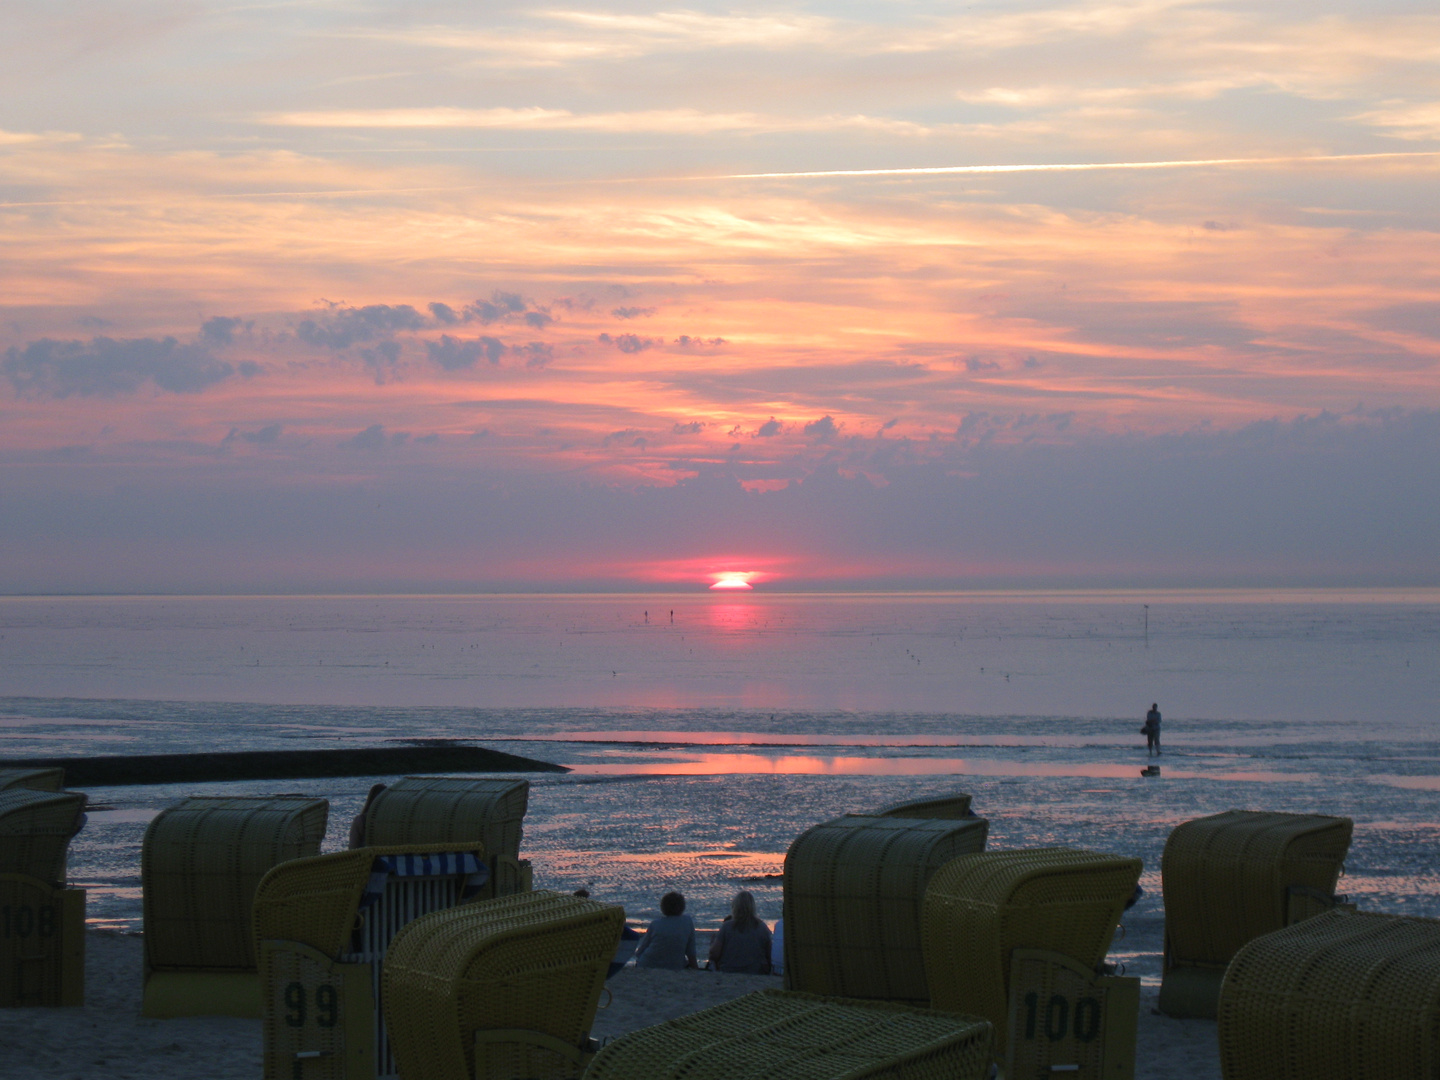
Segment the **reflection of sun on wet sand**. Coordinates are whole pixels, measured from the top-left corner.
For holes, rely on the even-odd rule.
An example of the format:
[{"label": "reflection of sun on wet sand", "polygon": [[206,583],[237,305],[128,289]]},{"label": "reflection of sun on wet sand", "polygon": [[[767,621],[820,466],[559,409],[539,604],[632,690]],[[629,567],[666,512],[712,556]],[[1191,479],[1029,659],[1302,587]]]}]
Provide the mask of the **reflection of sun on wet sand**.
[{"label": "reflection of sun on wet sand", "polygon": [[[0,1045],[4,1045],[6,1080],[194,1080],[253,1080],[261,1075],[262,1039],[260,1021],[225,1017],[208,1017],[156,1020],[140,1017],[142,938],[106,930],[87,934],[86,1006],[82,1009],[0,1009]],[[779,987],[778,977],[627,968],[608,982],[610,1002],[597,1016],[591,1034],[602,1040],[719,1004],[754,990]],[[1219,1080],[1215,1022],[1199,1020],[1178,1021],[1154,1014],[1155,990],[1147,987],[1141,1000],[1136,1080]]]}]

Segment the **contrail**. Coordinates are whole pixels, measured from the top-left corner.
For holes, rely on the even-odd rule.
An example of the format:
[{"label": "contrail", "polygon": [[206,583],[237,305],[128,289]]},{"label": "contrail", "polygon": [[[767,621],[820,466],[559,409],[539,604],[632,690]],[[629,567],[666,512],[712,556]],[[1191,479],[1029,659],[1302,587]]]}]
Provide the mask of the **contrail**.
[{"label": "contrail", "polygon": [[844,177],[1022,173],[1027,172],[1068,172],[1114,170],[1171,169],[1222,166],[1241,166],[1434,157],[1440,156],[1440,151],[1398,151],[1357,154],[1317,155],[1130,162],[979,165],[849,170],[827,170],[759,173],[690,177],[691,180],[722,180]]}]

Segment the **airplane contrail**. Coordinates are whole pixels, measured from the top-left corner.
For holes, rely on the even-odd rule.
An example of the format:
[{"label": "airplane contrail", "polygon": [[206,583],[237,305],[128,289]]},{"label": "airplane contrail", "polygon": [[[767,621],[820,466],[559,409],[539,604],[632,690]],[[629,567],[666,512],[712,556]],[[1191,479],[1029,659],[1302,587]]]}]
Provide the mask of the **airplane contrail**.
[{"label": "airplane contrail", "polygon": [[722,180],[927,175],[1019,173],[1026,172],[1067,172],[1113,170],[1169,169],[1218,166],[1239,166],[1433,157],[1440,156],[1440,151],[1397,151],[1357,154],[1313,155],[1130,162],[975,165],[847,170],[826,170],[697,176],[688,178],[694,180]]}]

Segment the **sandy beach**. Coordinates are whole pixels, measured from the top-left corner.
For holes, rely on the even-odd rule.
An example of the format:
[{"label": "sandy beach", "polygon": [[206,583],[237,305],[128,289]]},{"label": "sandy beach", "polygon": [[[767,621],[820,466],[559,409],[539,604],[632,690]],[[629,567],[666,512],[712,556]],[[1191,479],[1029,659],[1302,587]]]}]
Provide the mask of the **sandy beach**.
[{"label": "sandy beach", "polygon": [[[140,935],[93,929],[87,937],[86,1005],[80,1009],[16,1009],[0,1011],[0,1046],[4,1052],[4,1075],[14,1080],[252,1080],[261,1076],[262,1039],[259,1021],[221,1017],[154,1020],[140,1017],[143,942]],[[648,971],[629,968],[610,979],[611,1001],[598,1013],[592,1035],[603,1040],[711,1006],[755,990],[780,986],[778,977],[730,975],[699,971]],[[1142,992],[1136,1080],[1218,1080],[1220,1074],[1213,1021],[1175,1021],[1153,1013],[1155,990]]]}]

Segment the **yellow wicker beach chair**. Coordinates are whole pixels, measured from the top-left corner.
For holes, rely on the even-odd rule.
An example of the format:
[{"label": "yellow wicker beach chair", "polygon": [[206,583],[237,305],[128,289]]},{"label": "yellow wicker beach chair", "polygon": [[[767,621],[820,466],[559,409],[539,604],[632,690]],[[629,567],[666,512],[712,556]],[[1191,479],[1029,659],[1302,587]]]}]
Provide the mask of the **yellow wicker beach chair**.
[{"label": "yellow wicker beach chair", "polygon": [[38,791],[23,787],[13,787],[0,792],[0,873],[23,874],[49,884],[62,885],[66,880],[66,863],[69,843],[85,822],[86,797],[83,793],[59,791]]},{"label": "yellow wicker beach chair", "polygon": [[839,999],[787,991],[765,989],[697,1013],[624,1035],[603,1048],[583,1075],[585,1080],[768,1080],[779,1077],[812,1080],[979,1080],[990,1072],[991,1026],[986,1020],[886,1003]]},{"label": "yellow wicker beach chair", "polygon": [[829,996],[897,1001],[925,1007],[929,1003],[920,933],[923,899],[930,876],[959,854],[983,851],[989,829],[986,819],[933,820],[892,817],[847,816],[810,828],[791,844],[784,863],[785,988]]},{"label": "yellow wicker beach chair", "polygon": [[1222,1074],[1226,1080],[1312,1080],[1316,1078],[1382,1078],[1386,1080],[1431,1080],[1440,1074],[1440,921],[1336,910],[1254,939],[1238,950],[1225,973],[1218,1006],[1218,1032]]},{"label": "yellow wicker beach chair", "polygon": [[81,793],[13,786],[0,791],[0,1007],[33,1006],[78,1006],[83,1004],[85,890],[65,887],[68,844],[85,822],[86,795]]},{"label": "yellow wicker beach chair", "polygon": [[1166,945],[1160,1009],[1172,1016],[1214,1018],[1220,986],[1227,965],[1240,947],[1254,938],[1328,909],[1338,902],[1333,894],[1351,840],[1352,822],[1348,818],[1263,812],[1231,811],[1182,823],[1168,837],[1162,860]]},{"label": "yellow wicker beach chair", "polygon": [[54,885],[25,874],[0,873],[0,1007],[47,1006],[83,1006],[84,973],[85,890]]},{"label": "yellow wicker beach chair", "polygon": [[1142,868],[1138,859],[1075,849],[1050,848],[981,853],[957,857],[934,875],[925,894],[923,927],[924,957],[933,1008],[986,1017],[996,1026],[996,1052],[1005,1052],[1010,1045],[1008,1018],[1012,1008],[1011,977],[1016,950],[1039,950],[1068,958],[1083,971],[1098,975],[1126,902],[1132,896]]},{"label": "yellow wicker beach chair", "polygon": [[1014,949],[1010,971],[1010,1006],[1004,1075],[1015,1080],[1039,1080],[1060,1074],[1075,1080],[1128,1080],[1134,1075],[1137,1037],[1140,982],[1138,978],[1098,974],[1062,954],[1045,950]]},{"label": "yellow wicker beach chair", "polygon": [[407,777],[389,786],[373,800],[366,815],[365,841],[368,846],[426,844],[446,846],[480,843],[489,862],[490,878],[482,894],[484,899],[528,890],[533,886],[530,862],[519,859],[524,817],[528,807],[528,780],[431,777]]},{"label": "yellow wicker beach chair", "polygon": [[436,844],[371,847],[284,862],[268,872],[256,891],[253,909],[259,956],[266,1080],[367,1080],[396,1074],[388,1038],[379,983],[394,936],[417,917],[471,902],[479,894],[489,872],[478,843],[464,848],[438,849]]},{"label": "yellow wicker beach chair", "polygon": [[947,795],[895,802],[881,807],[871,812],[869,816],[949,820],[966,818],[974,816],[971,811],[972,796],[968,793],[954,792]]},{"label": "yellow wicker beach chair", "polygon": [[578,1075],[590,1056],[589,1034],[605,979],[624,926],[624,909],[565,894],[542,891],[488,900],[429,915],[412,922],[395,938],[385,963],[384,990],[391,1041],[402,1076],[442,1080],[567,1080]]},{"label": "yellow wicker beach chair", "polygon": [[436,777],[407,777],[390,785],[373,800],[366,816],[366,846],[432,843],[482,843],[487,854],[503,854],[518,859],[530,784],[524,779],[483,779]]},{"label": "yellow wicker beach chair", "polygon": [[159,1018],[190,1015],[260,1016],[260,998],[251,910],[259,881],[277,864],[317,853],[326,828],[328,802],[296,795],[269,797],[195,797],[163,811],[148,826],[141,849],[145,958],[144,1015]]},{"label": "yellow wicker beach chair", "polygon": [[14,768],[0,770],[0,791],[12,788],[24,788],[43,791],[60,791],[63,787],[64,770],[60,768]]}]

